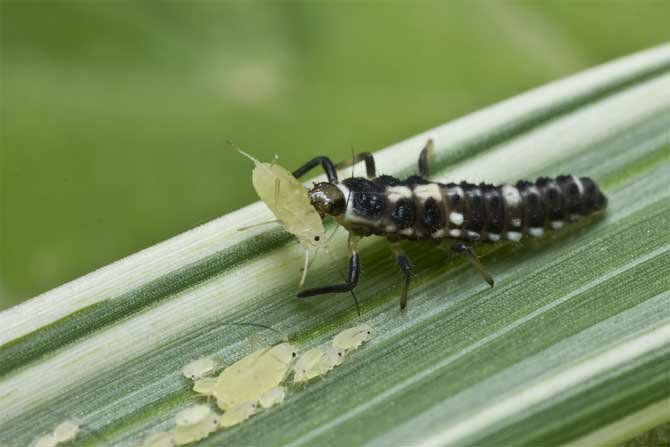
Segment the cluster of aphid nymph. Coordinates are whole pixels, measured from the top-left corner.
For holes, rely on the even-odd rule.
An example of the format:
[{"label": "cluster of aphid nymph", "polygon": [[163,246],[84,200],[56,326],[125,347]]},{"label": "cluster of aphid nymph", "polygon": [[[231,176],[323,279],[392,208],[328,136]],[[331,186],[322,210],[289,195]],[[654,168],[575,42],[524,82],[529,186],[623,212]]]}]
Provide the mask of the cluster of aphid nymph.
[{"label": "cluster of aphid nymph", "polygon": [[[400,304],[401,308],[405,308],[411,273],[411,263],[398,244],[400,240],[426,241],[465,256],[492,287],[493,279],[480,262],[473,248],[476,243],[495,243],[502,240],[518,241],[525,235],[541,238],[545,231],[559,229],[567,222],[571,222],[604,210],[608,201],[594,181],[586,177],[563,175],[553,178],[541,177],[533,182],[521,180],[513,184],[438,183],[429,180],[429,160],[433,144],[430,139],[419,155],[418,174],[402,180],[388,175],[377,176],[374,159],[371,153],[360,153],[351,162],[334,165],[329,158],[322,156],[316,157],[292,173],[293,178],[299,178],[315,167],[322,166],[329,181],[314,184],[307,192],[309,203],[322,219],[330,215],[349,232],[350,261],[347,278],[342,283],[303,290],[298,293],[298,298],[328,293],[349,292],[356,286],[360,271],[360,259],[356,247],[361,238],[372,235],[382,236],[389,241],[403,276]],[[367,177],[352,177],[339,181],[336,169],[364,160]],[[311,244],[318,246],[323,238],[321,229],[313,233]],[[303,243],[308,240],[307,234],[300,235],[285,226]],[[280,222],[285,223],[281,216],[275,212]]]}]

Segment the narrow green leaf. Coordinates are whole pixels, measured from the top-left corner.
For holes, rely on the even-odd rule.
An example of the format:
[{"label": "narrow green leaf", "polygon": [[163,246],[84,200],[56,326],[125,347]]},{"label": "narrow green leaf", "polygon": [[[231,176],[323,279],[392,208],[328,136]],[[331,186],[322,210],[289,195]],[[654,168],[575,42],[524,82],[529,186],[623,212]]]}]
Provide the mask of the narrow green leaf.
[{"label": "narrow green leaf", "polygon": [[[269,219],[269,212],[258,202],[0,313],[0,445],[23,446],[67,417],[82,418],[86,428],[76,445],[136,445],[145,434],[171,427],[173,414],[197,399],[178,370],[191,359],[216,354],[232,361],[253,350],[256,344],[277,342],[275,333],[226,323],[251,322],[269,325],[306,348],[322,342],[344,327],[364,319],[377,328],[377,337],[327,376],[305,387],[291,387],[287,402],[239,426],[216,434],[197,445],[471,445],[541,445],[619,442],[670,417],[667,401],[670,385],[670,171],[670,45],[663,45],[537,89],[417,136],[377,153],[379,171],[399,175],[412,173],[421,147],[429,137],[436,142],[435,172],[440,179],[494,182],[569,172],[598,179],[610,200],[605,218],[573,225],[543,239],[480,248],[482,259],[497,281],[490,290],[464,261],[422,246],[404,245],[416,272],[406,313],[398,310],[399,275],[384,241],[373,237],[361,244],[363,274],[357,289],[363,317],[359,318],[349,296],[329,296],[308,300],[294,298],[303,253],[290,237],[278,229],[261,228],[240,232],[238,228]],[[332,256],[319,259],[309,274],[309,285],[332,282],[346,264],[345,234],[338,234]]]}]

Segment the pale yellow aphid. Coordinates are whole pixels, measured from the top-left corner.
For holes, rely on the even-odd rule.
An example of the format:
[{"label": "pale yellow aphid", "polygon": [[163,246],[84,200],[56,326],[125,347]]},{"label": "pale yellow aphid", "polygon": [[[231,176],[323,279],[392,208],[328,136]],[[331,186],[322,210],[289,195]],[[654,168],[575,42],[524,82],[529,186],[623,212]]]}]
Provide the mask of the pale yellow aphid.
[{"label": "pale yellow aphid", "polygon": [[33,441],[32,447],[55,447],[61,444],[67,443],[75,439],[81,430],[80,427],[81,423],[74,420],[66,420],[57,425],[53,431],[53,432],[43,435]]},{"label": "pale yellow aphid", "polygon": [[176,427],[174,431],[174,441],[176,445],[185,445],[203,439],[216,430],[217,430],[220,422],[220,416],[211,410],[210,406],[204,405],[194,405],[179,412],[175,417]]},{"label": "pale yellow aphid", "polygon": [[80,422],[73,420],[67,420],[62,422],[54,429],[53,436],[57,444],[62,443],[69,442],[75,439],[81,430],[80,426]]},{"label": "pale yellow aphid", "polygon": [[331,345],[324,350],[324,354],[320,360],[318,366],[319,370],[322,375],[326,373],[335,367],[341,365],[344,360],[346,352],[344,349],[338,348]]},{"label": "pale yellow aphid", "polygon": [[306,351],[299,356],[292,368],[294,375],[294,383],[302,383],[321,375],[321,369],[319,368],[319,364],[325,353],[319,348],[313,348]]},{"label": "pale yellow aphid", "polygon": [[214,389],[216,385],[217,381],[217,377],[204,377],[194,381],[193,390],[195,392],[205,396],[210,396],[214,395]]},{"label": "pale yellow aphid", "polygon": [[223,414],[220,421],[220,426],[223,428],[227,428],[238,424],[246,420],[256,413],[257,407],[256,402],[246,401],[238,404],[232,407]]},{"label": "pale yellow aphid", "polygon": [[241,153],[253,161],[255,165],[252,175],[252,183],[258,195],[275,216],[284,229],[295,236],[305,251],[305,262],[300,287],[304,282],[309,262],[309,248],[327,248],[327,240],[321,216],[311,204],[306,188],[286,169],[276,164],[262,163],[240,149]]},{"label": "pale yellow aphid", "polygon": [[141,445],[141,447],[174,447],[174,437],[173,433],[167,432],[158,432],[150,435],[146,438]]},{"label": "pale yellow aphid", "polygon": [[359,347],[363,343],[371,338],[372,334],[372,328],[367,324],[363,324],[358,326],[347,329],[341,332],[334,337],[332,344],[333,347],[341,349],[345,351],[350,351]]},{"label": "pale yellow aphid", "polygon": [[181,370],[182,373],[185,377],[195,381],[211,374],[213,374],[217,366],[217,364],[212,358],[206,357],[204,358],[198,359],[191,362],[184,366]]},{"label": "pale yellow aphid", "polygon": [[57,443],[52,433],[50,433],[39,437],[39,438],[35,439],[31,445],[33,447],[56,447]]},{"label": "pale yellow aphid", "polygon": [[214,395],[217,399],[218,406],[225,411],[246,401],[257,402],[263,393],[279,385],[284,380],[293,361],[297,354],[297,349],[288,343],[282,343],[270,348],[261,349],[252,353],[226,368],[220,374],[214,389]]},{"label": "pale yellow aphid", "polygon": [[286,388],[282,386],[278,386],[273,388],[272,388],[261,395],[259,399],[260,404],[263,408],[267,409],[284,401],[286,394]]}]

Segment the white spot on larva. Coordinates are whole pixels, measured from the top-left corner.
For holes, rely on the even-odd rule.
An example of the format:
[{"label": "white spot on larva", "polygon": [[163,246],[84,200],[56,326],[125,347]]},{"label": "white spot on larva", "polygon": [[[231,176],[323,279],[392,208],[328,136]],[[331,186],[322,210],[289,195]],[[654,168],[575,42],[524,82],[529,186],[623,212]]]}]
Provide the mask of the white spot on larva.
[{"label": "white spot on larva", "polygon": [[176,445],[182,445],[191,443],[205,438],[217,429],[219,424],[219,415],[213,412],[209,406],[200,404],[191,406],[184,409],[177,414],[175,418],[176,426],[174,433],[174,440]]},{"label": "white spot on larva", "polygon": [[140,447],[172,447],[175,445],[174,442],[173,434],[168,432],[158,432],[152,434],[146,437]]},{"label": "white spot on larva", "polygon": [[480,239],[480,235],[476,232],[472,231],[467,231],[466,234],[467,239],[472,241],[476,241]]},{"label": "white spot on larva", "polygon": [[521,219],[519,218],[515,218],[511,220],[511,222],[512,226],[516,227],[520,227],[521,225]]},{"label": "white spot on larva", "polygon": [[410,236],[413,234],[414,230],[413,228],[409,227],[399,231],[399,234],[403,235]]},{"label": "white spot on larva", "polygon": [[450,237],[457,238],[461,236],[461,230],[456,229],[453,229],[449,230],[449,235]]},{"label": "white spot on larva", "polygon": [[462,188],[458,186],[453,186],[455,187],[449,187],[447,190],[447,194],[451,202],[452,197],[458,195],[462,201],[464,196],[464,192]]},{"label": "white spot on larva", "polygon": [[436,231],[431,234],[431,237],[436,239],[444,237],[445,231],[442,229]]},{"label": "white spot on larva", "polygon": [[267,409],[284,401],[286,396],[286,388],[282,386],[278,386],[271,389],[267,391],[260,396],[259,403],[263,408]]},{"label": "white spot on larva", "polygon": [[504,200],[509,208],[513,208],[519,206],[521,202],[521,196],[517,188],[513,186],[508,184],[504,184],[501,188],[502,195]]},{"label": "white spot on larva", "polygon": [[536,237],[542,237],[544,233],[544,229],[540,227],[530,227],[528,231],[531,236]]},{"label": "white spot on larva", "polygon": [[454,224],[458,226],[459,226],[463,223],[464,219],[464,218],[463,214],[456,212],[451,212],[449,215],[449,220]]},{"label": "white spot on larva", "polygon": [[211,358],[208,357],[195,360],[189,363],[182,368],[181,372],[185,377],[195,381],[213,373],[217,366],[215,361]]},{"label": "white spot on larva", "polygon": [[563,227],[564,223],[561,221],[553,221],[552,220],[551,225],[554,230],[557,230]]},{"label": "white spot on larva", "polygon": [[580,179],[574,175],[571,175],[571,177],[576,185],[577,185],[580,197],[581,196],[582,196],[584,192],[584,188],[582,183]]},{"label": "white spot on larva", "polygon": [[372,327],[366,323],[358,326],[347,329],[341,332],[335,336],[332,342],[332,346],[346,351],[350,351],[357,348],[372,337]]},{"label": "white spot on larva", "polygon": [[439,185],[434,183],[428,184],[415,186],[413,193],[417,197],[423,202],[427,201],[429,198],[433,198],[437,202],[442,202],[442,196],[440,190]]},{"label": "white spot on larva", "polygon": [[522,233],[518,232],[510,231],[506,233],[506,237],[508,240],[515,241],[519,241],[522,237]]},{"label": "white spot on larva", "polygon": [[239,424],[249,418],[256,413],[257,405],[254,401],[245,401],[232,407],[221,416],[220,425],[221,427],[226,428]]},{"label": "white spot on larva", "polygon": [[493,242],[496,242],[500,240],[500,235],[498,234],[492,233],[488,233],[488,239]]},{"label": "white spot on larva", "polygon": [[388,225],[385,227],[385,231],[388,233],[393,233],[397,231],[398,230],[397,226],[393,225]]},{"label": "white spot on larva", "polygon": [[391,186],[386,189],[386,193],[387,197],[390,202],[394,203],[403,198],[407,199],[411,199],[413,197],[412,192],[410,188],[405,186]]}]

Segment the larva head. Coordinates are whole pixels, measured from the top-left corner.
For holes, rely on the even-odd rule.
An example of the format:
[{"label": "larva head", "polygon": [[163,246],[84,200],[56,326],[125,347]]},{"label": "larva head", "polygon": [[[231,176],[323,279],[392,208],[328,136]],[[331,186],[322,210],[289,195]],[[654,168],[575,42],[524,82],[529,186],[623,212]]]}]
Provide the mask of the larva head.
[{"label": "larva head", "polygon": [[308,191],[309,198],[312,205],[319,213],[322,217],[326,215],[331,215],[336,216],[345,212],[346,208],[346,199],[343,193],[338,187],[331,183],[325,182],[317,183]]}]

